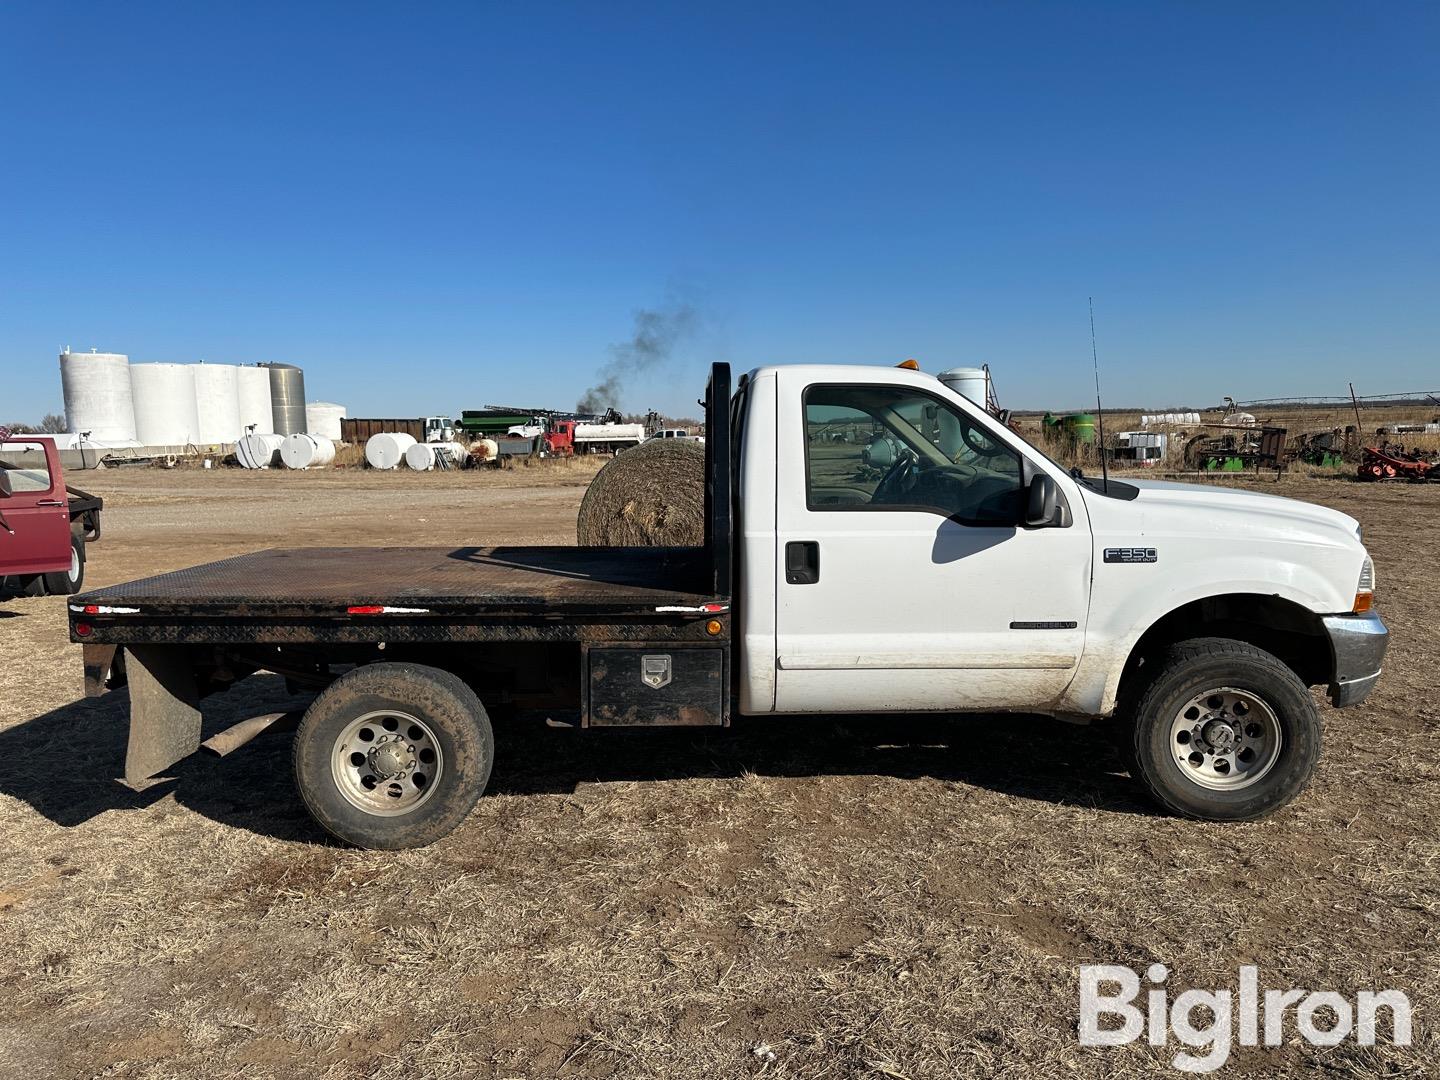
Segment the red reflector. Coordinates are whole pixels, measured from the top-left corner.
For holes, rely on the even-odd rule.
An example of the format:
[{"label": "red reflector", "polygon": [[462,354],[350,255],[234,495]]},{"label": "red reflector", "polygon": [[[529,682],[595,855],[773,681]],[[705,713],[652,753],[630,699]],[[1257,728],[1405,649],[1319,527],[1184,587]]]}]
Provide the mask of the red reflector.
[{"label": "red reflector", "polygon": [[375,615],[384,613],[384,607],[380,605],[361,605],[359,606],[351,606],[346,609],[348,614],[357,615]]},{"label": "red reflector", "polygon": [[85,605],[83,609],[83,613],[89,615],[96,615],[100,613],[98,605]]},{"label": "red reflector", "polygon": [[90,624],[83,622],[77,622],[74,626],[75,635],[82,637],[89,637],[94,630]]},{"label": "red reflector", "polygon": [[702,610],[707,613],[722,613],[729,610],[729,605],[721,603],[708,603],[701,606]]}]

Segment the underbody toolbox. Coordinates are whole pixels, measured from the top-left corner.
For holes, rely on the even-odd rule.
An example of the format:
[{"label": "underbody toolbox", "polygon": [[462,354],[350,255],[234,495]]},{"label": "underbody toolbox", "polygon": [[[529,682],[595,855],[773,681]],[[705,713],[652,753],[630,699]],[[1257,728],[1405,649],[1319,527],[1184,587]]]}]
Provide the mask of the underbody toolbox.
[{"label": "underbody toolbox", "polygon": [[726,723],[726,695],[725,648],[682,647],[671,641],[650,646],[588,649],[587,694],[590,726],[697,726],[720,725]]}]

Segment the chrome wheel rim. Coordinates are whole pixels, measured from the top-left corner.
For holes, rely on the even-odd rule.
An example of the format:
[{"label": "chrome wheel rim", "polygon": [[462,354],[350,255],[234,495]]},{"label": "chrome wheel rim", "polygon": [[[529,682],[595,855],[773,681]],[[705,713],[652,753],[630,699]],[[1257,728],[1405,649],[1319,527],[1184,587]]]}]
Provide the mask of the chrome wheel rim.
[{"label": "chrome wheel rim", "polygon": [[77,550],[72,545],[69,575],[69,579],[72,583],[78,581],[80,576],[80,558]]},{"label": "chrome wheel rim", "polygon": [[1192,782],[1211,791],[1234,791],[1254,785],[1273,768],[1279,757],[1283,741],[1279,723],[1272,708],[1253,692],[1230,687],[1220,687],[1198,693],[1180,707],[1171,725],[1170,745],[1180,771]]},{"label": "chrome wheel rim", "polygon": [[336,740],[331,756],[332,776],[341,795],[356,808],[377,816],[399,816],[412,812],[428,800],[444,772],[443,750],[431,726],[411,714],[392,710],[382,710],[364,714],[346,725]]}]

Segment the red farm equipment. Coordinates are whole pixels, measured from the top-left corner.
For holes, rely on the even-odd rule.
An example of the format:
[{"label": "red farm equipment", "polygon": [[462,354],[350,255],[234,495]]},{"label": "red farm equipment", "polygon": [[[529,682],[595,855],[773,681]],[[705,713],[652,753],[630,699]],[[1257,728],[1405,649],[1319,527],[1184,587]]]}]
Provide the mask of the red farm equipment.
[{"label": "red farm equipment", "polygon": [[1417,448],[1407,451],[1403,446],[1387,444],[1376,447],[1364,447],[1361,465],[1358,469],[1358,478],[1366,480],[1406,480],[1411,481],[1440,480],[1440,462],[1432,456],[1427,456]]}]

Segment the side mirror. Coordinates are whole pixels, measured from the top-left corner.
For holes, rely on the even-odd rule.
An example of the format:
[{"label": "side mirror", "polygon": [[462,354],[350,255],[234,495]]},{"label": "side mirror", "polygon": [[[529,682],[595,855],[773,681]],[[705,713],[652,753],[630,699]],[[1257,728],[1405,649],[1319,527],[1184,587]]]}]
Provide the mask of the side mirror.
[{"label": "side mirror", "polygon": [[0,468],[0,497],[10,497],[13,493],[13,485],[7,469]]},{"label": "side mirror", "polygon": [[1031,481],[1028,490],[1025,524],[1033,526],[1049,525],[1054,523],[1058,495],[1054,480],[1046,473],[1037,473]]}]

